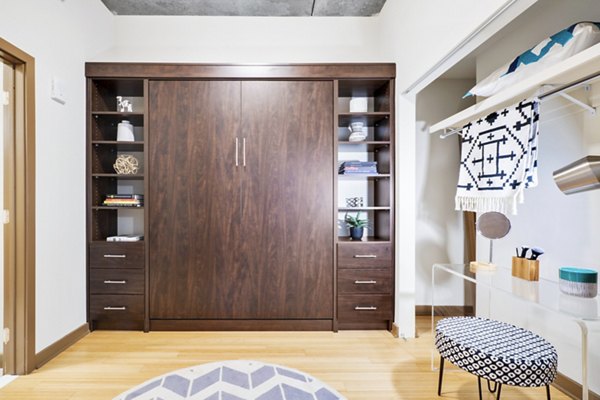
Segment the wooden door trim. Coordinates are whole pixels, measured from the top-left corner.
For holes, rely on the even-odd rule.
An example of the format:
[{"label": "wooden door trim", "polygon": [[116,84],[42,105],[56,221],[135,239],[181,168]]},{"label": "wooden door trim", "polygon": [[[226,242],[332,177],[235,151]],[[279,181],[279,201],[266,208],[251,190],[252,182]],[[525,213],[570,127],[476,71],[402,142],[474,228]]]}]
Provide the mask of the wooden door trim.
[{"label": "wooden door trim", "polygon": [[[15,205],[24,205],[13,210],[11,218],[15,225],[15,241],[8,244],[15,247],[15,260],[13,273],[14,279],[14,286],[9,294],[11,298],[8,305],[11,319],[8,325],[11,332],[12,346],[14,351],[6,365],[8,374],[27,374],[35,369],[35,61],[33,57],[6,41],[0,38],[0,55],[15,64],[16,76],[15,86],[22,90],[16,90],[15,97],[16,114],[15,123],[15,144],[14,148],[15,164],[14,176],[15,182]],[[5,264],[5,270],[10,267]]]}]

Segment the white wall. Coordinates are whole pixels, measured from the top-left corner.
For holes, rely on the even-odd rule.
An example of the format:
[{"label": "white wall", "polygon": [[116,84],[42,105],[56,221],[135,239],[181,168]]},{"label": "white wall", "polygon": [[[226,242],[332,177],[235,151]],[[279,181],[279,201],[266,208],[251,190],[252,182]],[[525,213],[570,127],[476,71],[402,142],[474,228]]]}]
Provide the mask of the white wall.
[{"label": "white wall", "polygon": [[507,2],[503,0],[490,0],[485,2],[476,0],[459,0],[450,2],[445,0],[431,0],[411,1],[387,0],[379,16],[380,32],[379,43],[387,61],[397,62],[396,101],[396,133],[397,137],[396,154],[397,163],[396,180],[397,217],[396,252],[396,321],[401,335],[412,338],[415,334],[415,318],[414,314],[416,278],[416,227],[417,213],[415,200],[417,196],[416,187],[416,99],[414,94],[399,95],[409,86],[466,37],[501,6]]},{"label": "white wall", "polygon": [[[464,259],[463,245],[464,241],[462,214],[454,210],[454,201],[455,189],[458,179],[460,147],[457,134],[441,141],[438,135],[429,134],[429,126],[473,104],[473,99],[458,100],[474,85],[474,79],[439,79],[417,94],[416,111],[417,126],[416,141],[416,239],[415,243],[416,255],[416,264],[415,301],[417,305],[431,305],[431,271],[433,263],[463,263]],[[465,305],[465,293],[462,281],[453,279],[447,282],[437,282],[436,304],[444,305]]]},{"label": "white wall", "polygon": [[[85,242],[85,89],[84,62],[97,52],[110,46],[113,40],[113,17],[99,0],[20,0],[3,2],[0,14],[0,36],[34,57],[36,66],[36,352],[41,350],[86,322]],[[50,80],[54,75],[63,82],[67,101],[64,106],[50,99]]]},{"label": "white wall", "polygon": [[100,61],[186,62],[205,63],[285,63],[381,61],[381,55],[376,41],[378,30],[377,18],[342,17],[334,18],[302,17],[194,17],[144,16],[118,16],[116,20],[116,45],[108,51],[99,53],[94,59]]}]

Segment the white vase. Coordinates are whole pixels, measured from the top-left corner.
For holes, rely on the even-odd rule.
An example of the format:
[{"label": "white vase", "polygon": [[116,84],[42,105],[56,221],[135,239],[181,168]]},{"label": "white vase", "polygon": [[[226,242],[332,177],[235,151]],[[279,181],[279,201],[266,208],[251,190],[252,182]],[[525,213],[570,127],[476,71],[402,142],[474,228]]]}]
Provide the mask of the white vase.
[{"label": "white vase", "polygon": [[122,122],[118,124],[117,129],[117,141],[134,141],[133,126],[128,120],[123,120]]}]

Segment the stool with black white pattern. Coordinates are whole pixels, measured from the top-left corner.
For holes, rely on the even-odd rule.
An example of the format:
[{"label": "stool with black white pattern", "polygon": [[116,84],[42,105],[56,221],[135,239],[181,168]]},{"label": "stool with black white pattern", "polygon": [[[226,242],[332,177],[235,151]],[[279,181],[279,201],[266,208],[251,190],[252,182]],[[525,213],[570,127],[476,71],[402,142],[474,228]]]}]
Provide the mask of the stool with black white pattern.
[{"label": "stool with black white pattern", "polygon": [[[524,387],[546,387],[547,399],[550,400],[550,385],[555,379],[557,372],[558,356],[554,347],[546,340],[530,331],[503,322],[475,317],[453,317],[440,320],[436,326],[435,345],[441,356],[438,387],[438,396],[441,395],[444,359],[466,371],[478,376],[479,398],[482,399],[481,386],[481,378],[486,379],[489,392],[496,392],[499,400],[502,384]],[[493,389],[489,382],[494,382]]]}]

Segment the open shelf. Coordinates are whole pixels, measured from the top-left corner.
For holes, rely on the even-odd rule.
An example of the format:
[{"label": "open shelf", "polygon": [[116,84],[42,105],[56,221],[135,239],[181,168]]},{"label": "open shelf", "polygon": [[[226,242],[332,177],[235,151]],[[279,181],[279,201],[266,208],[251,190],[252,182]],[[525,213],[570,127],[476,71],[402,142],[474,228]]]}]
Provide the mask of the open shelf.
[{"label": "open shelf", "polygon": [[141,210],[145,207],[141,206],[92,206],[91,208],[94,210],[110,210],[129,209],[137,209]]},{"label": "open shelf", "polygon": [[388,206],[366,206],[364,207],[338,207],[338,211],[341,212],[364,211],[384,211],[389,210],[392,208]]},{"label": "open shelf", "polygon": [[95,173],[90,175],[94,178],[106,178],[121,179],[140,180],[144,179],[144,175],[142,174],[127,174],[107,173]]},{"label": "open shelf", "polygon": [[358,151],[363,151],[372,152],[378,150],[382,148],[388,148],[392,142],[388,141],[362,141],[352,142],[345,140],[347,141],[338,141],[339,149],[340,152],[349,151],[353,152]]},{"label": "open shelf", "polygon": [[359,180],[368,179],[388,179],[392,176],[389,174],[338,174],[339,179],[351,180],[355,179]]},{"label": "open shelf", "polygon": [[600,43],[573,56],[523,80],[517,84],[507,88],[488,98],[431,126],[430,134],[448,128],[459,128],[471,121],[513,104],[519,101],[537,94],[536,92],[544,85],[568,85],[587,80],[598,75],[600,68]]},{"label": "open shelf", "polygon": [[338,113],[338,126],[343,127],[347,127],[351,123],[357,122],[361,122],[365,124],[365,126],[376,126],[383,122],[386,122],[390,117],[390,112],[365,112],[363,113]]},{"label": "open shelf", "polygon": [[103,146],[112,147],[119,151],[135,151],[139,152],[143,151],[144,143],[143,141],[124,141],[102,140],[96,140],[91,142],[94,147]]},{"label": "open shelf", "polygon": [[362,240],[358,241],[353,240],[348,236],[339,236],[338,239],[338,243],[342,244],[347,243],[357,244],[364,243],[371,243],[375,242],[382,243],[390,243],[390,240],[388,239],[381,238],[369,236],[370,237],[363,237]]}]

